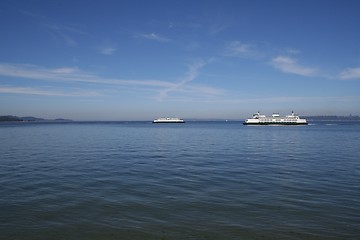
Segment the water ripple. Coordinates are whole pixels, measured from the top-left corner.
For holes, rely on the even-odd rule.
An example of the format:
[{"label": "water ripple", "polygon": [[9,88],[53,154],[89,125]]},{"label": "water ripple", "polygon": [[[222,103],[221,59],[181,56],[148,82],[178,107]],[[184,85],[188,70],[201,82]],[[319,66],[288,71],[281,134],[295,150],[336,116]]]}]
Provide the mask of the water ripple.
[{"label": "water ripple", "polygon": [[147,123],[111,124],[58,124],[0,125],[0,185],[0,232],[4,239],[205,239],[356,239],[360,234],[360,164],[359,160],[360,126],[355,124],[330,126],[319,124],[306,127],[247,127],[240,124],[210,123],[156,126]]}]

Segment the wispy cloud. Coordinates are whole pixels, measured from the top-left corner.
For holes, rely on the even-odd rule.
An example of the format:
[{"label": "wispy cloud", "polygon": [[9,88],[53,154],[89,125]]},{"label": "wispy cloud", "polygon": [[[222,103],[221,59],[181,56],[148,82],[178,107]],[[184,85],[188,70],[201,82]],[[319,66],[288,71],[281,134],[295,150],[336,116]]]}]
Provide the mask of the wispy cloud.
[{"label": "wispy cloud", "polygon": [[83,91],[85,90],[69,91],[69,88],[65,91],[46,90],[42,89],[26,87],[18,87],[4,86],[0,86],[0,93],[11,94],[19,94],[34,95],[51,96],[72,97],[89,97],[100,96],[101,94],[97,92],[93,91]]},{"label": "wispy cloud", "polygon": [[[198,76],[200,67],[201,68],[212,60],[208,61],[199,61],[189,66],[188,70],[185,75],[177,82],[173,82],[158,80],[121,79],[105,78],[89,73],[82,71],[76,67],[46,68],[28,64],[0,64],[0,76],[14,77],[17,78],[30,79],[38,81],[49,81],[73,83],[77,83],[96,84],[102,87],[106,87],[106,85],[120,87],[131,87],[135,90],[144,90],[160,94],[157,95],[157,99],[161,100],[168,96],[169,93],[175,91],[179,93],[200,95],[200,94],[208,96],[222,93],[223,90],[203,85],[198,85],[188,84]],[[14,93],[24,93],[42,95],[66,95],[66,92],[45,91],[40,89],[24,88],[12,88],[8,86],[2,88],[3,92],[11,90]],[[114,89],[112,87],[107,89]]]},{"label": "wispy cloud", "polygon": [[218,89],[202,86],[196,86],[198,87],[190,86],[192,87],[186,86],[186,85],[191,82],[197,78],[199,74],[199,70],[209,63],[213,61],[211,59],[207,61],[199,60],[188,66],[188,70],[182,78],[176,83],[171,86],[160,91],[159,96],[158,94],[157,100],[161,101],[166,98],[167,98],[170,92],[181,91],[188,91],[201,93],[214,94],[218,94],[223,91]]},{"label": "wispy cloud", "polygon": [[213,24],[209,26],[209,34],[211,35],[215,35],[221,33],[223,30],[227,28],[227,26],[225,25],[215,24]]},{"label": "wispy cloud", "polygon": [[292,103],[304,103],[306,102],[310,104],[317,102],[326,102],[324,103],[333,102],[347,102],[360,101],[360,96],[279,96],[275,97],[265,97],[243,98],[229,98],[231,97],[212,99],[204,99],[203,102],[213,103],[226,104],[243,104],[247,103],[250,104],[254,103],[259,104],[260,102],[263,106],[265,103],[269,104]]},{"label": "wispy cloud", "polygon": [[117,50],[117,48],[108,46],[109,47],[100,47],[98,48],[98,52],[104,55],[113,55]]},{"label": "wispy cloud", "polygon": [[51,72],[58,74],[70,74],[78,72],[79,70],[78,68],[70,67],[65,67],[61,68],[57,68],[50,71]]},{"label": "wispy cloud", "polygon": [[316,75],[318,71],[317,70],[316,68],[304,67],[297,63],[297,60],[286,56],[279,56],[272,59],[271,64],[277,69],[278,69],[283,72],[295,74],[303,76],[312,76]]},{"label": "wispy cloud", "polygon": [[174,85],[169,82],[157,80],[136,80],[114,79],[104,78],[88,73],[82,71],[77,68],[67,67],[57,68],[53,69],[43,68],[38,66],[27,64],[0,64],[0,76],[7,76],[46,81],[57,81],[78,82],[98,84],[125,85],[139,85],[151,87],[170,87]]},{"label": "wispy cloud", "polygon": [[71,25],[55,24],[42,24],[50,29],[52,29],[58,31],[63,31],[75,33],[80,34],[87,34],[87,33],[78,27],[70,26]]},{"label": "wispy cloud", "polygon": [[300,53],[300,50],[293,48],[289,48],[285,49],[286,53],[290,54],[295,55]]},{"label": "wispy cloud", "polygon": [[243,55],[249,53],[253,47],[253,45],[249,44],[242,43],[238,41],[232,41],[234,42],[230,42],[227,47],[227,53],[230,55]]},{"label": "wispy cloud", "polygon": [[18,11],[22,14],[29,17],[36,19],[42,20],[46,20],[48,18],[43,15],[41,15],[37,13],[27,10],[23,9],[19,9]]},{"label": "wispy cloud", "polygon": [[67,44],[67,45],[74,46],[78,45],[78,43],[73,36],[73,34],[82,34],[80,35],[87,34],[87,33],[78,26],[69,24],[65,25],[52,22],[49,18],[43,15],[38,14],[38,13],[23,9],[20,9],[19,12],[24,15],[36,20],[43,27],[44,27],[49,30],[50,33],[58,39],[59,39]]},{"label": "wispy cloud", "polygon": [[345,80],[356,79],[360,79],[360,67],[356,68],[348,68],[341,72],[339,77],[341,77],[339,78]]},{"label": "wispy cloud", "polygon": [[155,41],[160,42],[169,42],[173,41],[169,38],[164,37],[159,35],[155,33],[149,33],[147,34],[138,34],[138,36],[139,36],[146,39]]},{"label": "wispy cloud", "polygon": [[71,46],[75,46],[78,44],[77,42],[72,35],[73,34],[87,34],[86,32],[78,28],[71,26],[59,24],[54,24],[44,23],[46,24],[41,24],[44,26],[52,32],[55,36],[63,41],[67,44]]},{"label": "wispy cloud", "polygon": [[245,43],[238,41],[232,41],[226,45],[224,55],[226,56],[241,57],[246,58],[257,59],[262,58],[264,54],[259,51],[256,45],[252,44]]}]

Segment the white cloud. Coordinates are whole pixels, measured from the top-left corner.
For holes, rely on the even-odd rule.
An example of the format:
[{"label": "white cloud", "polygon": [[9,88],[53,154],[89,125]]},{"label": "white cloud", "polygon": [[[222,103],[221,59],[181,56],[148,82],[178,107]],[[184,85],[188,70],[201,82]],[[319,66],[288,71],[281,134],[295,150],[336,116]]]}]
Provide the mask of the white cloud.
[{"label": "white cloud", "polygon": [[61,91],[47,90],[34,88],[24,87],[18,87],[0,86],[0,93],[11,94],[24,94],[33,95],[52,96],[73,97],[83,97],[87,96],[89,97],[98,96],[102,95],[97,92],[91,91],[82,91],[84,90],[78,91],[71,91],[67,90],[65,91]]},{"label": "white cloud", "polygon": [[264,52],[259,51],[258,47],[256,45],[245,43],[243,43],[239,41],[233,41],[229,43],[226,46],[224,54],[226,56],[240,57],[254,59],[260,59],[264,57]]},{"label": "white cloud", "polygon": [[53,69],[52,72],[54,73],[65,74],[69,74],[74,73],[78,71],[78,68],[64,67],[63,68]]},{"label": "white cloud", "polygon": [[[107,85],[112,86],[127,87],[131,87],[135,90],[143,91],[143,90],[160,93],[157,97],[159,101],[166,97],[171,92],[175,91],[188,94],[203,95],[209,96],[222,93],[221,89],[214,88],[209,86],[188,84],[198,76],[198,70],[213,60],[206,61],[208,62],[200,61],[188,66],[189,68],[184,77],[178,82],[174,82],[158,80],[121,79],[107,78],[103,78],[99,76],[81,71],[80,69],[72,67],[66,67],[51,69],[28,64],[0,64],[0,76],[4,76],[42,81],[64,82],[71,83],[80,83],[97,84],[103,87]],[[2,87],[2,93],[8,92],[28,94],[65,96],[67,92],[58,92],[28,88],[7,87]]]},{"label": "white cloud", "polygon": [[287,48],[286,51],[289,55],[290,54],[295,55],[300,53],[300,50],[292,48]]},{"label": "white cloud", "polygon": [[218,34],[224,30],[224,28],[225,30],[227,26],[225,25],[214,24],[210,25],[209,29],[209,33],[210,35],[214,35]]},{"label": "white cloud", "polygon": [[271,64],[276,68],[286,73],[291,73],[303,76],[313,76],[317,73],[317,69],[313,68],[305,67],[298,64],[296,59],[291,58],[286,56],[279,56],[277,57],[272,59]]},{"label": "white cloud", "polygon": [[348,68],[340,73],[340,79],[346,80],[353,79],[360,79],[360,67],[356,68]]},{"label": "white cloud", "polygon": [[48,29],[59,39],[60,39],[66,43],[67,45],[74,46],[78,45],[77,41],[74,39],[73,34],[80,34],[82,35],[87,34],[86,32],[82,30],[77,27],[69,26],[71,25],[53,24],[46,23],[41,25],[45,26]]},{"label": "white cloud", "polygon": [[88,73],[82,71],[77,68],[66,67],[53,69],[43,68],[38,66],[26,64],[0,64],[0,76],[7,76],[46,81],[57,81],[78,82],[99,84],[120,85],[139,85],[151,87],[169,87],[173,86],[173,83],[157,80],[138,80],[112,79],[104,78]]},{"label": "white cloud", "polygon": [[114,47],[100,47],[98,50],[100,51],[98,52],[104,55],[111,55],[113,54],[118,50]]},{"label": "white cloud", "polygon": [[62,24],[58,24],[53,22],[51,22],[49,18],[43,15],[41,15],[34,11],[34,12],[22,9],[17,10],[23,15],[31,18],[38,21],[39,22],[41,26],[45,27],[48,31],[53,36],[58,40],[65,42],[66,44],[70,46],[75,46],[79,44],[78,43],[75,39],[73,34],[78,35],[80,34],[82,35],[89,34],[83,30],[81,26],[70,24],[66,25]]},{"label": "white cloud", "polygon": [[199,70],[203,67],[214,60],[210,59],[207,61],[199,60],[188,66],[188,71],[186,72],[184,77],[180,78],[180,81],[173,85],[160,91],[159,96],[158,94],[157,100],[161,101],[165,98],[167,98],[170,92],[188,91],[198,93],[206,94],[211,95],[215,95],[219,94],[223,92],[222,90],[205,86],[187,86],[187,84],[191,82],[197,78],[199,74]]},{"label": "white cloud", "polygon": [[37,13],[22,9],[17,10],[22,14],[29,17],[40,20],[48,20],[46,19],[48,18],[43,15],[41,15]]},{"label": "white cloud", "polygon": [[249,44],[245,44],[238,41],[234,41],[230,43],[229,43],[227,47],[227,53],[230,55],[243,55],[247,54],[252,51],[253,47],[253,45]]},{"label": "white cloud", "polygon": [[157,35],[159,34],[152,33],[148,33],[150,34],[139,34],[139,36],[144,38],[150,40],[161,42],[171,42],[172,40],[168,38],[161,36]]},{"label": "white cloud", "polygon": [[295,102],[301,103],[308,102],[306,103],[325,102],[327,103],[332,102],[347,102],[360,101],[360,96],[279,96],[277,97],[266,97],[258,98],[260,97],[252,98],[232,98],[214,99],[206,100],[204,101],[211,102],[225,104],[258,103],[262,103],[263,106],[264,104],[265,103],[276,104],[283,103],[287,103],[291,102],[292,104]]}]

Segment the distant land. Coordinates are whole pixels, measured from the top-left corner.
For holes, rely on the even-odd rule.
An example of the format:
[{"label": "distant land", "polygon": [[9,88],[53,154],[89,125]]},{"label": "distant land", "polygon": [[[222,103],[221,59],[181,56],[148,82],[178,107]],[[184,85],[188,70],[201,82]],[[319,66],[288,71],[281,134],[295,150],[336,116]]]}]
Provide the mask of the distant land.
[{"label": "distant land", "polygon": [[[61,118],[53,119],[47,119],[29,116],[24,117],[20,117],[11,115],[0,115],[0,122],[71,122],[74,120]],[[322,116],[301,116],[301,117],[306,119],[309,121],[360,121],[360,116],[354,115],[343,116],[331,115],[326,115]],[[227,121],[229,120],[219,119],[184,119],[187,121]],[[232,119],[228,121],[243,121],[241,120],[237,120]]]},{"label": "distant land", "polygon": [[302,118],[304,118],[308,120],[309,121],[360,121],[360,117],[355,115],[342,116],[330,115],[325,115],[323,116],[302,116]]},{"label": "distant land", "polygon": [[[305,116],[301,115],[300,117],[312,121],[360,121],[360,116],[354,115],[343,116],[331,115],[327,115],[309,116]],[[214,119],[208,118],[210,119],[199,119],[195,118],[193,119],[189,118],[191,119],[185,119],[187,122],[192,121],[243,121],[244,119],[237,120],[233,119],[226,120],[224,119],[217,119],[219,118]]]},{"label": "distant land", "polygon": [[68,122],[73,120],[60,118],[56,119],[46,119],[34,117],[29,116],[27,117],[21,117],[9,115],[5,115],[7,116],[0,116],[0,122],[55,122],[53,121],[60,122]]}]

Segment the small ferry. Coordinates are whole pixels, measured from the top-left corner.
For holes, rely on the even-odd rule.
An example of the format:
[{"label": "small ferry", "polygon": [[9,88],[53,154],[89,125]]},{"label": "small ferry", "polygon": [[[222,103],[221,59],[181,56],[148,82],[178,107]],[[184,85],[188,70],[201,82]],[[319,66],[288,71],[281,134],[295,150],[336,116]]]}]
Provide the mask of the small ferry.
[{"label": "small ferry", "polygon": [[291,115],[288,115],[283,118],[277,113],[273,113],[271,117],[266,117],[265,115],[261,115],[260,112],[256,112],[258,113],[253,114],[253,117],[245,120],[243,124],[246,125],[307,125],[308,123],[306,119],[301,118],[293,112],[292,113]]},{"label": "small ferry", "polygon": [[184,123],[186,122],[182,119],[178,118],[162,118],[164,117],[153,120],[153,123]]}]

